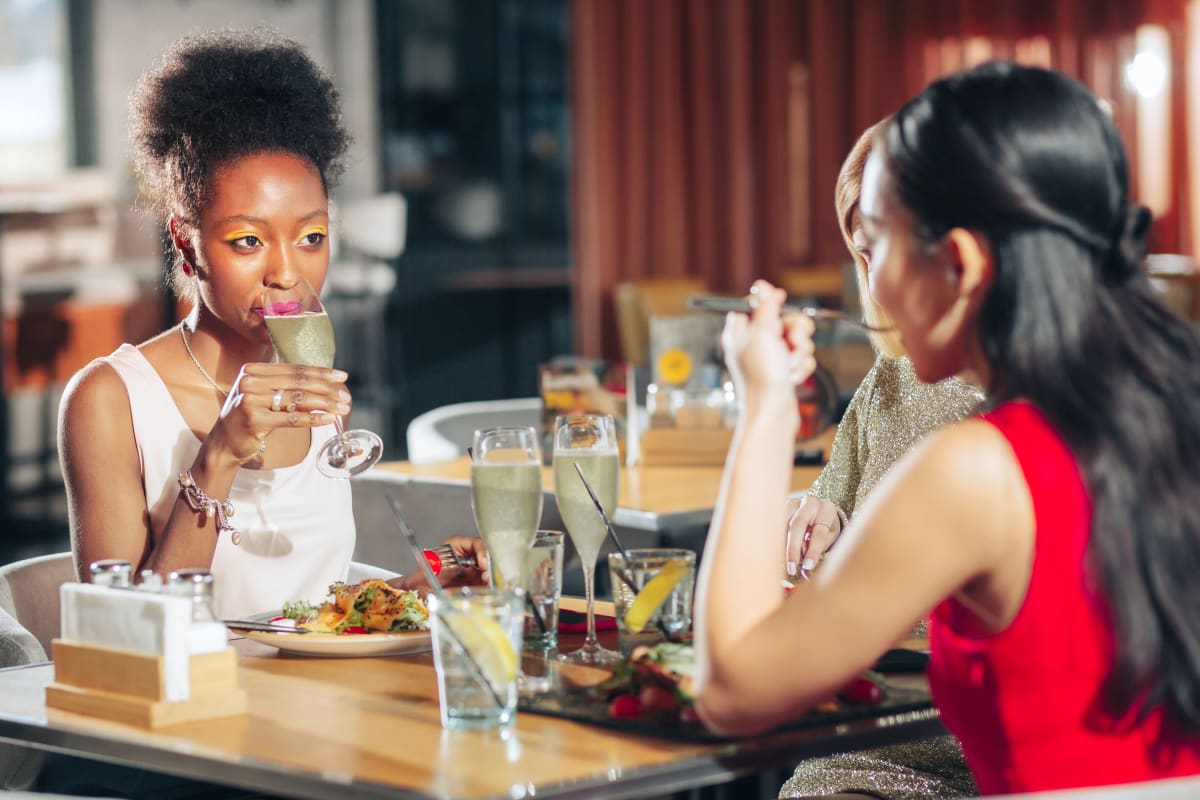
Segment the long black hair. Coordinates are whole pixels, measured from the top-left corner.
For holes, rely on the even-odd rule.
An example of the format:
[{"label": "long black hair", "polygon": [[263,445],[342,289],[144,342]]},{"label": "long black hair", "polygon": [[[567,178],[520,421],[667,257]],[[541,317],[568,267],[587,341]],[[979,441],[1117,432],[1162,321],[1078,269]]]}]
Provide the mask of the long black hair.
[{"label": "long black hair", "polygon": [[995,62],[940,80],[905,105],[883,134],[884,158],[901,202],[914,213],[923,234],[935,240],[956,226],[984,234],[996,259],[995,281],[981,311],[980,338],[993,378],[988,394],[994,404],[1021,397],[1034,403],[1065,440],[1079,462],[1094,508],[1088,566],[1109,606],[1116,637],[1114,660],[1098,699],[1118,720],[1162,706],[1173,725],[1200,730],[1200,336],[1192,325],[1170,311],[1156,295],[1142,268],[1143,239],[1150,217],[1144,208],[1129,206],[1125,150],[1109,117],[1085,87],[1056,72]]}]

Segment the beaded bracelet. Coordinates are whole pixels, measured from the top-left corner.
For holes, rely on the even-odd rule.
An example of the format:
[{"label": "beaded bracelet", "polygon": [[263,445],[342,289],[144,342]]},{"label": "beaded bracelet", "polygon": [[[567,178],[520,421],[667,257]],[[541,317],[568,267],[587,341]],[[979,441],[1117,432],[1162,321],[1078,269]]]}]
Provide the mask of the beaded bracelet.
[{"label": "beaded bracelet", "polygon": [[210,497],[201,489],[197,486],[191,472],[187,470],[179,475],[178,484],[189,507],[194,511],[204,513],[215,517],[218,536],[224,533],[229,533],[233,544],[237,546],[240,542],[240,535],[237,529],[228,521],[234,514],[234,507],[228,499],[222,502]]}]

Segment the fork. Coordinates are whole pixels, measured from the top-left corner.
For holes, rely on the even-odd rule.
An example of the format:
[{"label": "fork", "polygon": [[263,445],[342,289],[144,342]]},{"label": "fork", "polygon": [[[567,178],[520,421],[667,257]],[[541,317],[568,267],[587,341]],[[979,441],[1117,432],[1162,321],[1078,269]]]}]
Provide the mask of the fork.
[{"label": "fork", "polygon": [[[789,301],[784,304],[784,310],[797,312],[816,320],[828,320],[842,322],[856,326],[868,332],[888,332],[895,329],[891,326],[875,326],[849,315],[842,311],[799,304],[793,301]],[[750,302],[744,298],[703,295],[699,295],[688,299],[687,304],[690,309],[725,314],[730,312],[749,314],[752,310]]]},{"label": "fork", "polygon": [[442,544],[431,548],[427,548],[423,551],[435,574],[439,574],[442,568],[449,566],[464,568],[477,568],[476,560],[469,556],[460,556],[449,544]]}]

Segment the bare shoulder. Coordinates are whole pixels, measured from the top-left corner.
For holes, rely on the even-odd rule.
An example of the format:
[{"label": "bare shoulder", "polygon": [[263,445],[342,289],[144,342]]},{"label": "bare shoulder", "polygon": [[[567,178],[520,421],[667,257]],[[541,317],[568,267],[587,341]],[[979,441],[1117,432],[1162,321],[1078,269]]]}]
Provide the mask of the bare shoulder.
[{"label": "bare shoulder", "polygon": [[111,448],[122,439],[132,439],[132,418],[127,390],[123,381],[113,366],[102,360],[96,360],[84,367],[72,377],[65,388],[59,411],[60,452],[66,467],[83,452],[90,450],[93,444],[116,454]]},{"label": "bare shoulder", "polygon": [[971,418],[941,428],[922,441],[911,454],[911,474],[920,476],[932,495],[937,497],[939,506],[961,524],[968,524],[982,543],[990,531],[998,537],[998,545],[1003,546],[1011,534],[1014,525],[1019,526],[1032,519],[1031,504],[1023,472],[1007,438],[993,425],[979,418]]},{"label": "bare shoulder", "polygon": [[113,411],[118,406],[128,407],[128,397],[124,383],[115,369],[105,361],[96,359],[81,369],[70,380],[65,388],[62,400],[62,409],[63,420],[78,413],[86,413],[90,410],[101,410]]},{"label": "bare shoulder", "polygon": [[1015,456],[1007,439],[995,426],[979,418],[969,418],[943,427],[930,434],[917,448],[918,454],[928,467],[941,470],[944,478],[972,483],[989,478],[997,478],[1018,465]]}]

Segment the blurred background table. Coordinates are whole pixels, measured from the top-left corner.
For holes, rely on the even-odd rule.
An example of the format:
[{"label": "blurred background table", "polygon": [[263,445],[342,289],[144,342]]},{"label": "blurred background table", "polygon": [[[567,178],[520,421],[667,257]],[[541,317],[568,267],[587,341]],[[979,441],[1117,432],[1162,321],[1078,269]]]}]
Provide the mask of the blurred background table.
[{"label": "blurred background table", "polygon": [[[423,545],[433,546],[451,535],[476,535],[470,500],[470,460],[464,456],[447,461],[420,465],[405,461],[383,462],[351,481],[358,538],[354,559],[402,572],[413,570],[406,550],[400,544],[385,493],[396,496]],[[612,519],[626,547],[675,546],[701,551],[718,495],[723,468],[719,466],[640,466],[621,467],[618,507]],[[543,469],[544,507],[541,528],[565,530],[554,497],[552,469]],[[798,466],[792,470],[791,491],[806,491],[820,472],[821,466]],[[577,565],[569,563],[566,569],[567,593],[582,593],[582,584],[573,585],[581,574]],[[811,442],[828,453],[836,428],[831,428]],[[607,588],[607,569],[599,569],[597,591],[602,597]],[[567,558],[570,563],[574,551],[568,538]],[[603,564],[607,542],[599,563]]]}]

